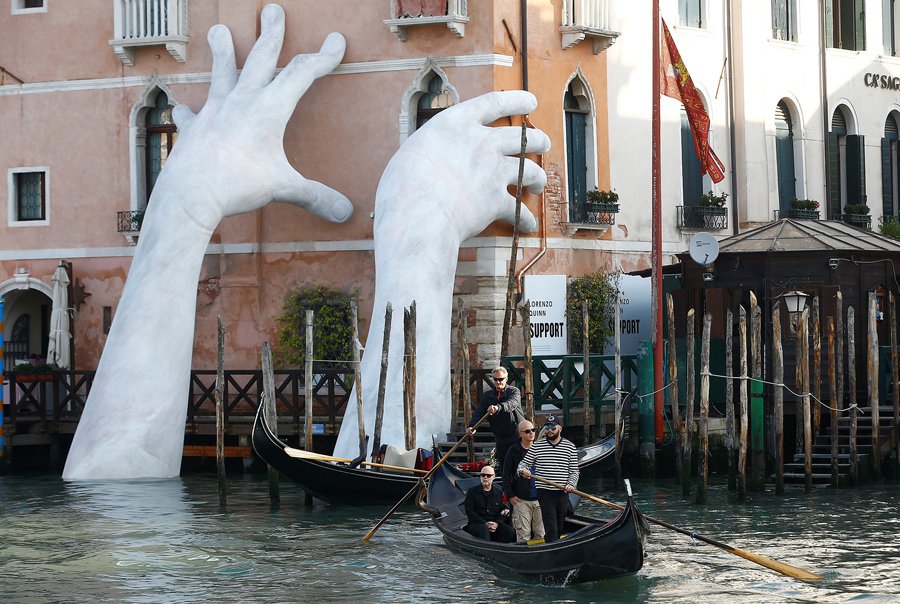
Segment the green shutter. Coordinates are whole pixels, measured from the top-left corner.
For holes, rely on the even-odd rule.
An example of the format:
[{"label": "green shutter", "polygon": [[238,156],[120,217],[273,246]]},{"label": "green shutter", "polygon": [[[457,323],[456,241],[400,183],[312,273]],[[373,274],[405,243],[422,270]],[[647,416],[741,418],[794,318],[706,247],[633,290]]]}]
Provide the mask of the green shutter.
[{"label": "green shutter", "polygon": [[893,56],[895,55],[892,15],[892,7],[894,0],[882,0],[882,14],[883,36],[883,41],[884,51],[886,55]]},{"label": "green shutter", "polygon": [[840,162],[838,142],[838,136],[832,132],[826,133],[826,153],[827,163],[826,186],[827,208],[827,216],[830,218],[835,215],[842,213],[841,203]]},{"label": "green shutter", "polygon": [[787,7],[787,0],[772,0],[772,38],[778,40],[788,40]]},{"label": "green shutter", "polygon": [[891,146],[891,140],[887,138],[881,138],[881,158],[882,180],[882,201],[883,205],[882,212],[885,217],[894,216],[893,203],[893,172]]},{"label": "green shutter", "polygon": [[684,206],[697,206],[700,198],[703,194],[703,176],[691,128],[686,113],[682,110],[681,117],[681,148],[682,170],[682,200]]},{"label": "green shutter", "polygon": [[866,204],[865,174],[864,135],[847,135],[846,140],[847,159],[846,163],[847,183],[847,204]]},{"label": "green shutter", "polygon": [[832,48],[836,46],[834,42],[834,13],[833,0],[825,0],[825,44],[827,48]]},{"label": "green shutter", "polygon": [[854,49],[860,51],[865,50],[865,9],[864,0],[855,0],[853,4],[854,6],[854,24],[855,44]]},{"label": "green shutter", "polygon": [[775,117],[776,145],[776,158],[779,204],[779,209],[786,214],[791,208],[791,201],[796,195],[796,186],[792,130],[790,116],[784,103],[780,102],[776,107]]}]

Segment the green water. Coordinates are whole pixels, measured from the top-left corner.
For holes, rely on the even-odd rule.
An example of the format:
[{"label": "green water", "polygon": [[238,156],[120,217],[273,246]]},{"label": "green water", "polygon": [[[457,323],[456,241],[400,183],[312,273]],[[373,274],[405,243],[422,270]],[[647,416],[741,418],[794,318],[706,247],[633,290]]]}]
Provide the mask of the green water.
[{"label": "green water", "polygon": [[[636,576],[569,586],[546,586],[503,573],[447,549],[426,515],[411,507],[396,513],[367,544],[360,539],[385,513],[383,508],[335,508],[320,504],[306,508],[301,490],[283,481],[281,506],[270,507],[266,482],[261,476],[231,476],[227,508],[219,509],[215,476],[199,475],[164,481],[64,483],[58,476],[0,476],[0,603],[82,602],[482,602],[900,602],[900,486],[888,485],[841,491],[819,490],[808,496],[800,489],[778,498],[771,493],[756,494],[748,505],[734,504],[724,484],[712,484],[707,505],[697,506],[670,482],[633,480],[637,501],[645,513],[728,544],[822,574],[823,580],[813,585],[790,579],[718,549],[656,526],[648,539],[645,566]],[[608,500],[622,501],[623,495],[599,479],[584,478],[579,488]],[[609,509],[587,502],[578,511],[608,518]]]}]

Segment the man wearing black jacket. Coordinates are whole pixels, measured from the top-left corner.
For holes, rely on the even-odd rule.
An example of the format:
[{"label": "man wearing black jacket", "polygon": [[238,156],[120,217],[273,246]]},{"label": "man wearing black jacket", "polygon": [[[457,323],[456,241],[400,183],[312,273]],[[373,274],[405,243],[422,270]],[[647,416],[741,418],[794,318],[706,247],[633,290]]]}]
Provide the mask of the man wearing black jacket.
[{"label": "man wearing black jacket", "polygon": [[509,514],[508,505],[502,501],[502,490],[497,486],[492,485],[496,474],[491,466],[486,466],[481,469],[480,476],[481,483],[471,488],[467,491],[465,502],[465,510],[469,523],[464,527],[465,531],[479,538],[504,543],[509,543],[515,541],[515,530],[505,521]]},{"label": "man wearing black jacket", "polygon": [[[526,541],[534,539],[543,539],[545,533],[539,504],[537,500],[537,492],[534,477],[526,478],[519,476],[517,469],[520,463],[533,444],[536,434],[534,426],[530,421],[524,420],[518,425],[519,442],[510,447],[503,465],[503,491],[513,508],[512,513],[512,525],[516,532],[517,541]],[[534,473],[534,465],[530,469]]]},{"label": "man wearing black jacket", "polygon": [[520,391],[515,387],[508,384],[508,374],[506,368],[498,367],[491,371],[495,389],[485,391],[479,401],[467,430],[470,435],[474,432],[474,424],[486,414],[489,414],[489,422],[496,441],[496,459],[501,471],[508,449],[519,440],[518,425],[525,417],[521,405],[521,398]]}]

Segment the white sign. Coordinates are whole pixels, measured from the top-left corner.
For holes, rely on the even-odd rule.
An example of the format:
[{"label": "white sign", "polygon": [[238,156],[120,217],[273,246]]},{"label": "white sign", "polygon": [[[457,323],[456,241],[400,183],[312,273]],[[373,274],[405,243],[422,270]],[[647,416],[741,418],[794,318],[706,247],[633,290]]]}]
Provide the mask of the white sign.
[{"label": "white sign", "polygon": [[[620,334],[620,347],[622,355],[632,355],[638,352],[638,343],[642,340],[651,340],[651,279],[642,277],[627,275],[622,275],[619,280]],[[604,354],[612,356],[615,352],[615,342],[613,334],[607,342]],[[612,315],[609,320],[612,324],[615,319]]]},{"label": "white sign", "polygon": [[563,275],[526,275],[524,281],[524,297],[530,304],[531,342],[533,355],[563,355],[567,353],[567,335],[565,319],[567,277]]}]

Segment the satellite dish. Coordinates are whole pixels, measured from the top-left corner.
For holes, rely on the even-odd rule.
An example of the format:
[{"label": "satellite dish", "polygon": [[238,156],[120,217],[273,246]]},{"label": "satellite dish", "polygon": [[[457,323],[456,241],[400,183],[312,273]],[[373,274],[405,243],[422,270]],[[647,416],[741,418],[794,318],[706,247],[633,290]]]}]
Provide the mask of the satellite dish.
[{"label": "satellite dish", "polygon": [[708,265],[713,263],[717,258],[719,251],[719,247],[718,242],[712,234],[707,232],[698,232],[691,237],[689,248],[690,257],[696,262],[701,265]]}]

